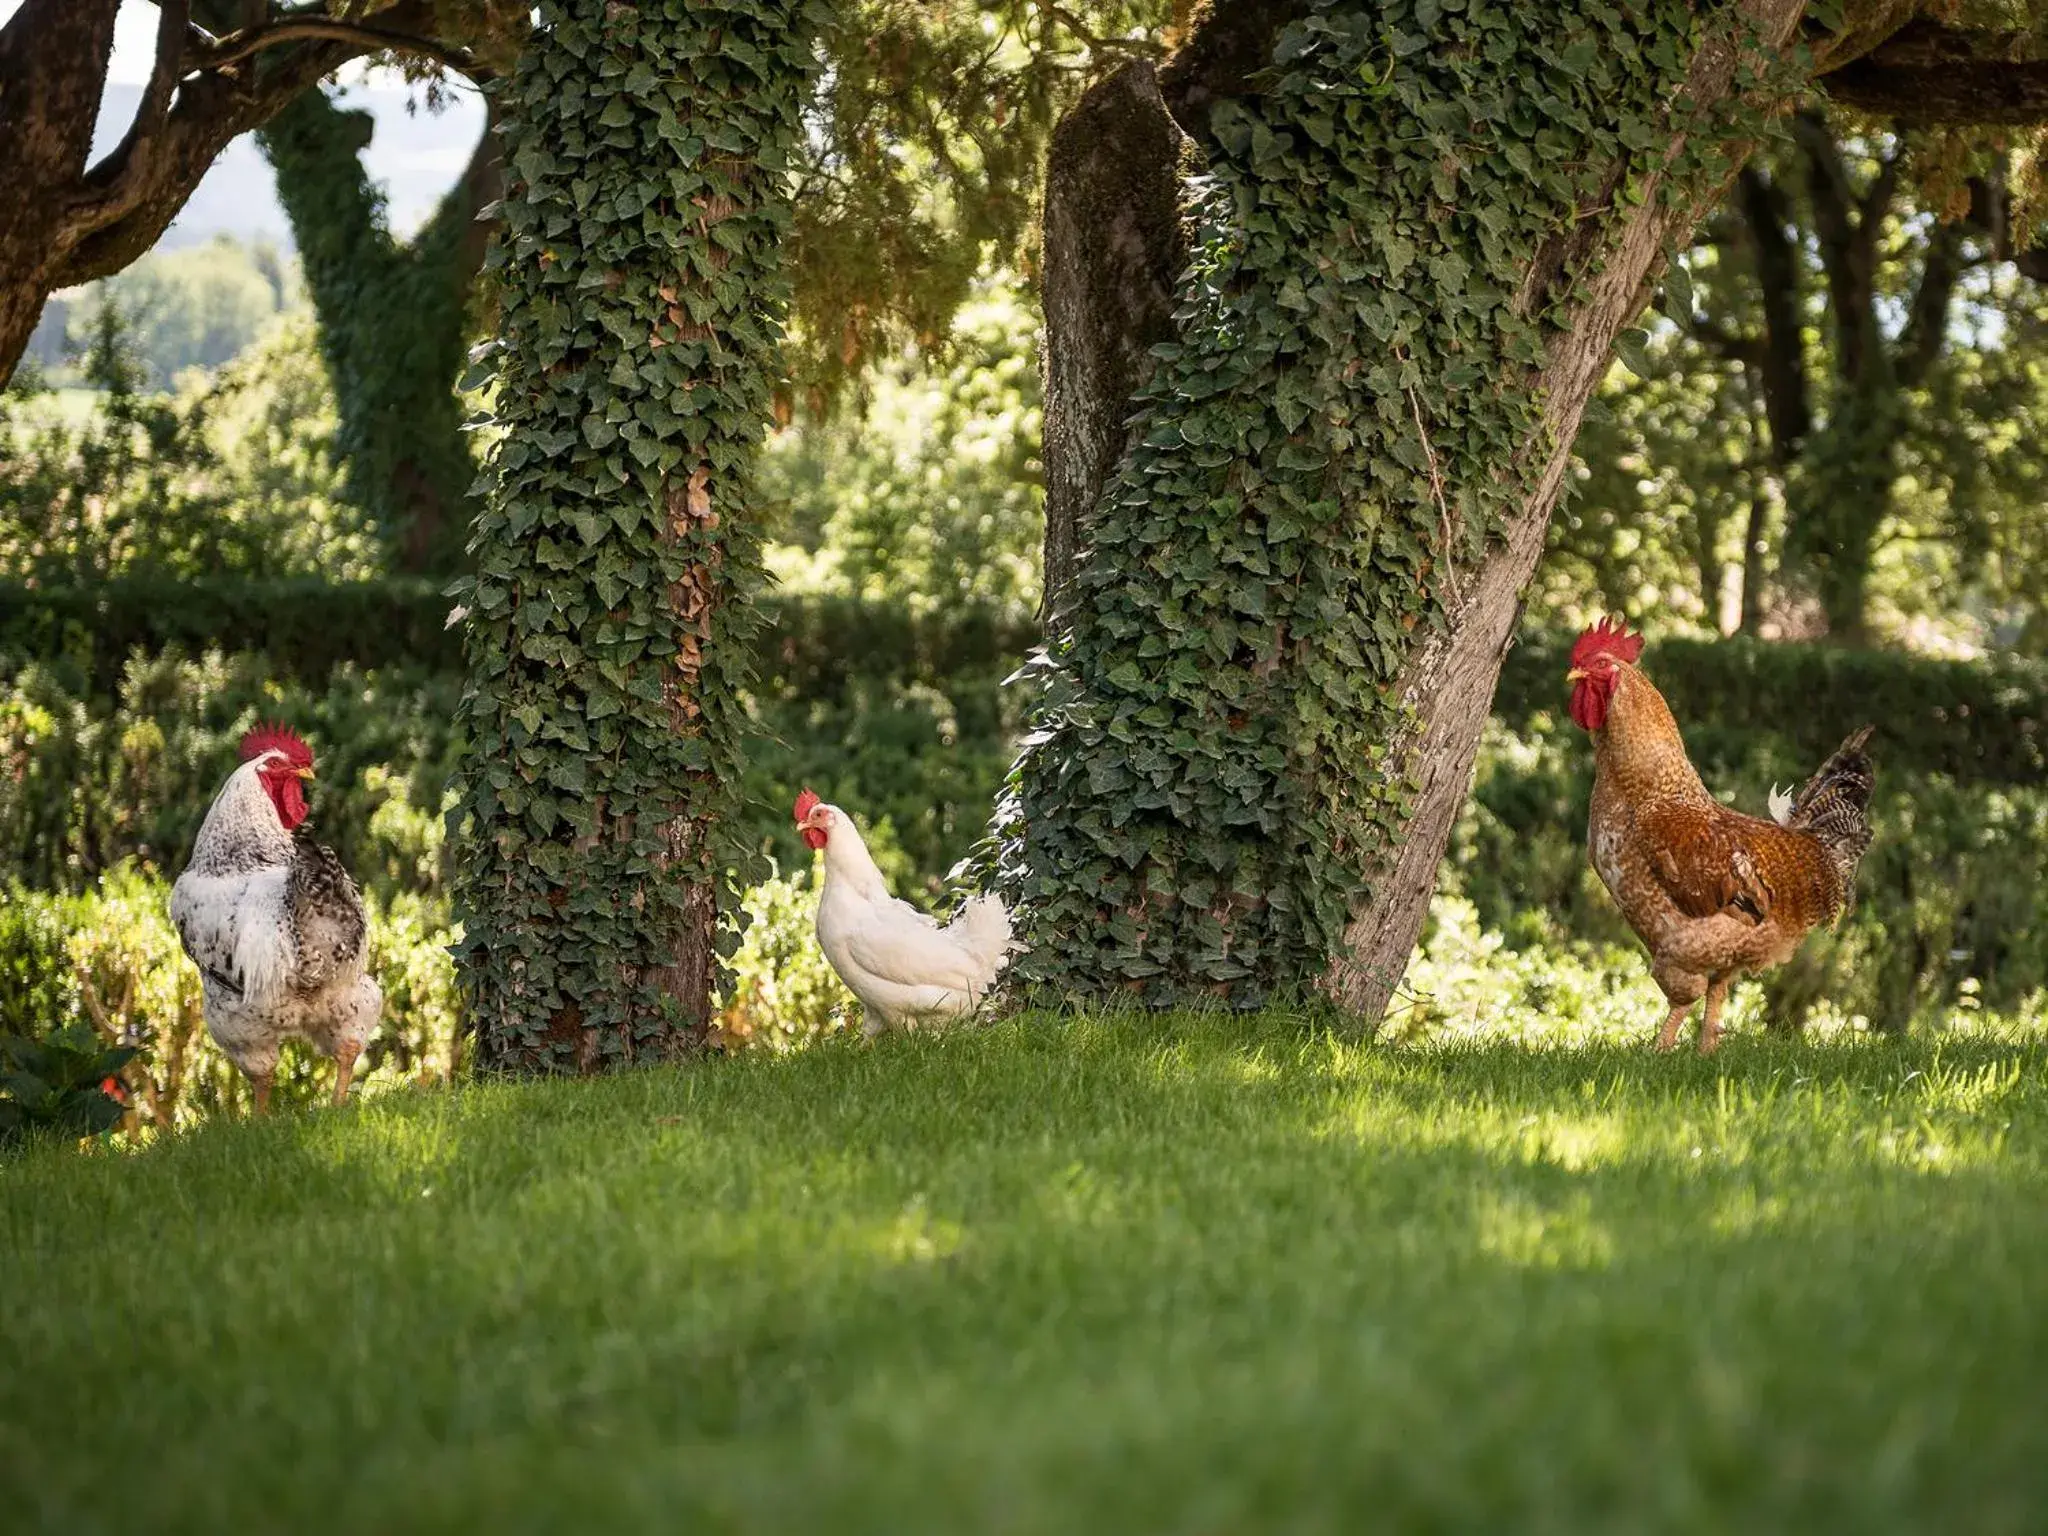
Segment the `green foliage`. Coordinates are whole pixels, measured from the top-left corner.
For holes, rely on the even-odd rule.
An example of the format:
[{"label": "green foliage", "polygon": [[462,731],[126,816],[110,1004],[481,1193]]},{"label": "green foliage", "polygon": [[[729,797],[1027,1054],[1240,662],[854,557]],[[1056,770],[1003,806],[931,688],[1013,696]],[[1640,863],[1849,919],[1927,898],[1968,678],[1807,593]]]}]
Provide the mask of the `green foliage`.
[{"label": "green foliage", "polygon": [[864,408],[804,424],[772,438],[762,464],[762,498],[781,509],[783,546],[769,546],[768,563],[787,585],[806,591],[839,592],[946,612],[981,603],[1028,607],[1038,603],[1043,522],[1037,317],[1011,286],[994,286],[959,312],[947,343],[935,351],[908,350],[874,372]]},{"label": "green foliage", "polygon": [[[441,797],[461,745],[453,721],[460,685],[442,669],[338,663],[306,677],[299,653],[258,622],[275,647],[259,653],[189,655],[178,647],[120,655],[99,649],[11,667],[0,635],[0,858],[43,887],[76,889],[123,857],[142,857],[175,872],[248,723],[274,716],[294,722],[321,754],[313,823],[371,888],[434,890],[439,880]],[[1015,692],[998,689],[1035,630],[1027,615],[972,608],[945,620],[859,600],[768,600],[777,622],[746,705],[759,738],[745,771],[732,841],[791,863],[805,856],[788,817],[796,787],[807,782],[860,812],[897,887],[915,899],[937,896],[942,874],[969,849],[1010,756],[1018,727]],[[308,602],[331,628],[291,629],[315,648],[348,650],[347,635],[375,636],[387,614]],[[118,589],[107,601],[120,614],[132,589]]]},{"label": "green foliage", "polygon": [[[1391,687],[1417,644],[1441,628],[1448,598],[1541,466],[1542,403],[1527,381],[1542,362],[1551,311],[1586,273],[1570,268],[1529,307],[1520,299],[1540,248],[1643,196],[1641,176],[1664,163],[1701,23],[1692,6],[1576,7],[1563,14],[1403,0],[1380,6],[1318,4],[1282,34],[1263,94],[1213,109],[1217,150],[1201,188],[1177,329],[1138,398],[1131,445],[1093,514],[1071,622],[1043,665],[1040,718],[997,813],[997,866],[1032,948],[1016,974],[1074,997],[1136,996],[1153,1005],[1216,1000],[1246,1007],[1323,975],[1373,866],[1401,834],[1409,789],[1390,774],[1391,750],[1413,723]],[[1710,154],[1727,126],[1689,120],[1690,154]]]},{"label": "green foliage", "polygon": [[1153,54],[1171,8],[1164,0],[1082,0],[1067,6],[1028,0],[847,0],[836,6],[820,41],[826,63],[807,111],[807,133],[799,145],[791,266],[794,282],[791,372],[815,407],[860,378],[862,369],[905,341],[928,348],[939,344],[989,264],[1030,267],[1041,184],[1052,127],[1095,76],[1126,59]]},{"label": "green foliage", "polygon": [[230,236],[220,235],[204,245],[151,252],[114,277],[89,286],[70,304],[70,324],[89,336],[110,307],[119,312],[131,333],[142,386],[155,391],[171,390],[187,369],[217,370],[252,347],[273,323],[302,303],[296,272],[269,245],[248,246]]},{"label": "green foliage", "polygon": [[[0,973],[25,983],[35,1003],[9,1013],[10,1027],[31,1040],[87,1041],[121,1051],[120,1062],[89,1077],[92,1084],[119,1070],[138,1129],[165,1130],[251,1109],[247,1080],[212,1043],[203,1021],[199,973],[184,954],[168,916],[169,882],[126,862],[109,870],[83,895],[63,897],[11,886],[0,903]],[[408,1082],[450,1080],[456,1067],[459,1043],[456,991],[445,902],[408,894],[367,897],[371,970],[385,993],[382,1023],[360,1059],[353,1093],[372,1095]],[[291,1043],[280,1062],[273,1105],[307,1107],[324,1102],[331,1091],[332,1068],[301,1043]]]},{"label": "green foliage", "polygon": [[111,689],[133,655],[216,649],[260,651],[273,675],[317,684],[339,668],[417,667],[450,672],[460,664],[460,634],[450,627],[451,601],[432,579],[400,577],[361,581],[295,576],[256,581],[143,572],[96,584],[35,587],[0,582],[0,654],[57,662],[91,680],[96,689]]},{"label": "green foliage", "polygon": [[279,195],[292,222],[309,290],[320,317],[317,336],[341,406],[334,449],[347,470],[351,498],[373,515],[406,570],[447,569],[457,564],[464,527],[463,500],[476,470],[463,434],[455,386],[470,339],[469,307],[464,301],[474,263],[476,199],[465,177],[415,239],[401,245],[389,232],[381,193],[358,158],[369,134],[369,114],[340,108],[317,88],[299,97],[260,132],[265,151],[277,172]]},{"label": "green foliage", "polygon": [[[1829,628],[1905,643],[2042,648],[2048,466],[2048,304],[2016,199],[2035,171],[2017,143],[1964,145],[1965,134],[1889,134],[1807,111],[1747,164],[1727,203],[1704,223],[1643,342],[1608,379],[1577,447],[1588,472],[1573,514],[1555,519],[1536,604],[1560,612],[1596,584],[1609,606],[1677,612],[1711,627],[1804,637]],[[1746,570],[1739,610],[1731,601],[1736,565]]]},{"label": "green foliage", "polygon": [[[340,499],[331,452],[332,404],[304,323],[282,325],[202,388],[177,399],[146,393],[121,312],[110,306],[100,310],[84,373],[100,393],[82,422],[71,422],[33,397],[0,396],[0,436],[13,450],[0,458],[0,567],[10,579],[0,595],[0,645],[24,650],[17,628],[27,605],[62,600],[42,595],[52,587],[72,594],[72,605],[100,608],[113,628],[184,623],[183,591],[192,582],[248,583],[316,573],[329,580],[368,574],[376,551],[363,517]],[[137,581],[136,610],[110,585]]]},{"label": "green foliage", "polygon": [[63,666],[27,665],[0,688],[0,866],[45,889],[81,890],[125,858],[140,858],[173,875],[181,868],[213,797],[237,763],[239,737],[262,718],[285,717],[315,747],[321,776],[312,796],[312,826],[372,891],[435,890],[439,881],[440,818],[457,748],[449,726],[460,690],[454,677],[340,667],[316,689],[289,685],[258,654],[186,656],[177,650],[131,659],[112,694],[88,693]]},{"label": "green foliage", "polygon": [[784,877],[778,871],[746,893],[739,906],[741,921],[733,924],[736,940],[712,1038],[722,1049],[756,1048],[785,1053],[843,1029],[858,1005],[825,959],[815,937],[816,914],[823,884],[822,861],[815,862]]},{"label": "green foliage", "polygon": [[498,93],[509,185],[491,267],[500,291],[501,338],[486,348],[496,375],[492,491],[475,529],[476,579],[464,584],[469,679],[459,721],[477,746],[459,783],[464,986],[482,1066],[584,1071],[690,1047],[709,1025],[709,958],[720,861],[712,840],[737,790],[759,571],[751,469],[768,418],[786,290],[789,179],[822,8],[812,0],[646,0],[639,4],[544,4],[536,37]]},{"label": "green foliage", "polygon": [[121,1101],[105,1089],[136,1052],[131,1048],[110,1046],[96,1038],[88,1028],[73,1024],[36,1039],[0,1034],[0,1148],[37,1134],[74,1140],[113,1128],[125,1113]]},{"label": "green foliage", "polygon": [[[1824,644],[1769,644],[1738,637],[1713,642],[1674,636],[1655,638],[1642,663],[1673,710],[1690,746],[1713,753],[1732,740],[1735,755],[1767,738],[1809,773],[1858,725],[1875,724],[1874,750],[1882,771],[1904,776],[1941,775],[1963,782],[2029,786],[2048,776],[2048,666],[2014,658],[1965,662]],[[1525,637],[1507,654],[1492,713],[1519,731],[1538,716],[1562,717],[1572,633],[1555,632]]]},{"label": "green foliage", "polygon": [[[460,633],[450,626],[451,602],[430,579],[394,577],[368,582],[289,578],[259,582],[137,575],[94,586],[31,587],[0,581],[0,654],[64,663],[110,689],[132,654],[169,649],[261,650],[275,675],[317,684],[339,666],[452,669],[460,664]],[[851,676],[877,674],[929,682],[970,671],[1013,667],[1039,636],[1036,620],[1020,609],[966,603],[943,612],[914,612],[899,596],[873,601],[841,595],[783,593],[756,599],[764,621],[757,639],[757,665],[775,683],[806,695],[837,689]]]}]

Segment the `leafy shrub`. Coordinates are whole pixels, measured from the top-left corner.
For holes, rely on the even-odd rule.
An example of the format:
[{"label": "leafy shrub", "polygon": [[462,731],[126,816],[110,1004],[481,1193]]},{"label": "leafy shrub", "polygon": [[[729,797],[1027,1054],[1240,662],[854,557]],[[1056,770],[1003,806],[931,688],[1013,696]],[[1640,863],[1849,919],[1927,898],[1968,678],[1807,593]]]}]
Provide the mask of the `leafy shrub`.
[{"label": "leafy shrub", "polygon": [[[35,1003],[9,1010],[9,1029],[32,1039],[80,1029],[107,1046],[135,1047],[138,1053],[124,1071],[139,1123],[168,1128],[249,1106],[247,1082],[211,1041],[204,1028],[198,972],[185,957],[168,917],[169,884],[130,863],[107,872],[89,894],[57,897],[16,887],[7,891],[0,927],[0,976],[27,982]],[[386,994],[382,1025],[358,1064],[356,1091],[369,1093],[417,1079],[444,1080],[456,1069],[459,1046],[456,995],[444,904],[405,894],[388,903],[369,899],[370,969]],[[278,1066],[274,1103],[313,1104],[326,1094],[332,1069],[300,1042],[288,1046]]]},{"label": "leafy shrub", "polygon": [[785,877],[777,871],[744,895],[741,904],[744,924],[717,1011],[715,1040],[727,1050],[751,1047],[784,1052],[841,1029],[858,1011],[858,1004],[829,966],[815,940],[816,916],[823,880],[821,860],[814,869],[801,866]]},{"label": "leafy shrub", "polygon": [[35,1134],[76,1139],[108,1130],[120,1122],[126,1110],[117,1076],[135,1053],[131,1048],[109,1046],[82,1027],[72,1023],[37,1039],[0,1034],[0,1119],[0,1147]]},{"label": "leafy shrub", "polygon": [[[1956,780],[2033,785],[2048,775],[2048,665],[2007,656],[1966,662],[1823,644],[1777,644],[1736,637],[1721,640],[1657,639],[1645,653],[1644,665],[1671,706],[1697,764],[1733,763],[1769,738],[1808,773],[1853,729],[1868,722],[1877,727],[1873,748],[1882,773],[1946,775]],[[1493,715],[1516,730],[1527,729],[1538,716],[1563,717],[1570,634],[1527,636],[1508,653],[1493,705]]]},{"label": "leafy shrub", "polygon": [[[319,756],[312,824],[369,890],[439,890],[446,786],[459,745],[451,723],[460,683],[452,674],[394,667],[373,672],[340,665],[312,687],[295,682],[265,655],[187,655],[174,649],[131,658],[107,694],[64,663],[31,663],[0,687],[0,853],[32,886],[77,890],[123,858],[140,858],[175,873],[222,779],[234,768],[239,735],[260,717],[284,717],[305,735]],[[867,652],[874,671],[862,675],[824,656],[823,626],[799,642],[806,694],[780,677],[764,680],[751,703],[760,731],[742,787],[747,801],[731,855],[745,865],[764,852],[789,862],[805,856],[790,820],[789,808],[803,782],[856,811],[886,872],[909,897],[936,891],[940,877],[976,838],[1008,757],[1014,725],[998,683],[1005,669],[992,624],[951,631],[975,665],[948,674],[947,631],[939,625],[852,625],[849,644],[892,632],[903,650]]]},{"label": "leafy shrub", "polygon": [[[448,626],[453,605],[436,581],[411,576],[349,581],[306,576],[260,580],[139,571],[88,586],[0,582],[0,655],[60,664],[98,690],[110,688],[135,653],[154,654],[177,645],[187,650],[261,651],[277,677],[317,684],[338,666],[423,668],[453,673],[461,668],[460,633]],[[1040,637],[1027,610],[970,604],[943,614],[915,613],[898,603],[839,596],[776,594],[759,600],[765,621],[756,669],[769,693],[822,699],[857,678],[885,676],[932,684],[966,674],[1007,674]]]},{"label": "leafy shrub", "polygon": [[[0,400],[0,551],[0,566],[22,585],[2,612],[19,607],[23,592],[60,591],[56,610],[29,620],[39,646],[62,639],[65,620],[83,621],[89,592],[122,577],[143,578],[136,598],[162,600],[172,624],[187,610],[178,589],[194,579],[259,583],[296,574],[327,580],[374,570],[379,543],[365,515],[342,502],[331,452],[333,406],[305,320],[286,329],[217,379],[178,398],[146,392],[116,309],[99,311],[85,372],[97,392],[82,422],[18,392]],[[0,648],[20,650],[22,637],[9,633]]]},{"label": "leafy shrub", "polygon": [[0,859],[37,888],[78,890],[125,858],[141,858],[173,873],[181,864],[220,784],[236,765],[238,740],[260,717],[284,716],[315,746],[321,774],[313,795],[313,827],[338,850],[366,889],[438,889],[439,818],[455,745],[449,725],[458,686],[454,678],[418,672],[373,674],[339,667],[317,692],[282,683],[259,656],[187,656],[175,650],[129,662],[112,699],[83,697],[61,668],[31,664],[0,690]]}]

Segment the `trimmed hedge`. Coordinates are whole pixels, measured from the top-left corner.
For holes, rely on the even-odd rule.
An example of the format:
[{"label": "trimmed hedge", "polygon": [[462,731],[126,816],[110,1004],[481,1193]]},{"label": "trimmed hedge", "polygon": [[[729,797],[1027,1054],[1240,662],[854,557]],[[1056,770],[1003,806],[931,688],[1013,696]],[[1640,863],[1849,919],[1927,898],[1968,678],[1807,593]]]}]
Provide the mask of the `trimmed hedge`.
[{"label": "trimmed hedge", "polygon": [[[367,670],[401,667],[458,672],[462,664],[459,629],[448,627],[454,603],[432,579],[396,578],[375,582],[186,580],[126,577],[91,589],[45,589],[0,581],[0,657],[66,662],[84,671],[94,691],[113,692],[131,655],[169,650],[262,653],[272,675],[318,686],[340,665]],[[927,684],[968,671],[1013,667],[1039,638],[1037,624],[1022,611],[980,607],[941,619],[915,616],[905,606],[850,598],[771,595],[759,600],[765,622],[760,667],[778,694],[820,699],[843,693],[853,678],[881,673]]]},{"label": "trimmed hedge", "polygon": [[[1738,637],[1719,640],[1662,639],[1647,646],[1641,664],[1670,704],[1695,759],[1737,756],[1760,735],[1774,738],[1811,772],[1850,731],[1867,722],[1877,726],[1872,752],[1880,771],[1941,774],[1963,781],[2025,785],[2048,779],[2048,665],[2010,658],[1965,662],[1821,644],[1777,644]],[[1508,654],[1492,709],[1494,717],[1520,732],[1541,712],[1562,719],[1568,691],[1563,681],[1573,636],[1550,634],[1522,639]]]},{"label": "trimmed hedge", "polygon": [[[2025,784],[2048,778],[2048,664],[2007,658],[1967,663],[1825,645],[1773,644],[1740,637],[1726,640],[1665,639],[1652,642],[1644,661],[1696,751],[1732,756],[1757,735],[1771,735],[1817,765],[1853,727],[1873,722],[1880,766],[1976,781]],[[453,603],[432,580],[394,579],[373,583],[206,581],[130,578],[90,590],[36,589],[0,582],[0,658],[58,660],[83,670],[93,692],[113,693],[132,654],[166,650],[261,652],[271,676],[321,687],[336,667],[460,669],[459,632],[446,626]],[[1041,638],[1029,614],[985,607],[916,617],[903,605],[849,598],[772,595],[765,597],[759,692],[766,698],[828,704],[878,677],[958,694],[957,679],[1012,669]],[[1562,716],[1570,634],[1527,635],[1509,652],[1495,697],[1493,715],[1519,731],[1539,713]]]},{"label": "trimmed hedge", "polygon": [[166,577],[126,577],[90,589],[38,588],[0,582],[0,655],[71,663],[86,670],[96,691],[112,692],[131,655],[179,649],[195,654],[209,650],[261,652],[276,675],[318,683],[344,664],[366,669],[412,665],[451,672],[461,669],[460,631],[447,626],[453,604],[436,580],[399,578],[363,583],[330,583],[316,578],[253,582],[242,579],[191,581]]}]

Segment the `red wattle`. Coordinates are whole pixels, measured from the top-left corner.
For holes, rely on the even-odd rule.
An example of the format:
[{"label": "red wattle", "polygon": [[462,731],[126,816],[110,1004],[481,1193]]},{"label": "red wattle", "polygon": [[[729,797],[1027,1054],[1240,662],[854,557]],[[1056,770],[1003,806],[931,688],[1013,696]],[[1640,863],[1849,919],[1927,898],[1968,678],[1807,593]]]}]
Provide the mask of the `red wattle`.
[{"label": "red wattle", "polygon": [[1609,690],[1590,679],[1582,679],[1574,685],[1568,708],[1569,717],[1582,728],[1588,731],[1596,731],[1603,728],[1608,711]]},{"label": "red wattle", "polygon": [[826,847],[828,839],[827,833],[823,829],[815,827],[806,827],[801,829],[800,835],[808,847],[814,851],[821,850]]}]

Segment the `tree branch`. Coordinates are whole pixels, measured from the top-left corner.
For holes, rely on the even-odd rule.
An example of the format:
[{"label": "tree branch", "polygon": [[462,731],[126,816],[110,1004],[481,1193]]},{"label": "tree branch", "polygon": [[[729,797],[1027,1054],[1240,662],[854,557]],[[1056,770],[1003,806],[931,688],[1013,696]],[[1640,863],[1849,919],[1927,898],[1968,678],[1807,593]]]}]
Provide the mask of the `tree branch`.
[{"label": "tree branch", "polygon": [[196,69],[217,70],[264,50],[296,41],[318,40],[349,44],[354,51],[352,56],[385,51],[411,53],[429,58],[465,74],[477,67],[475,59],[466,49],[448,48],[427,37],[409,32],[339,21],[313,18],[282,21],[241,30],[213,39],[194,52],[189,66]]},{"label": "tree branch", "polygon": [[152,73],[133,122],[113,151],[86,174],[70,200],[72,208],[83,208],[98,203],[119,208],[135,197],[152,142],[163,131],[183,70],[182,63],[187,35],[191,27],[189,0],[161,0]]},{"label": "tree branch", "polygon": [[2048,122],[2048,61],[2023,57],[2033,41],[2025,32],[1952,28],[1925,16],[1912,21],[1866,53],[1825,75],[1824,87],[1833,100],[1905,126],[1975,125],[2020,126]]},{"label": "tree branch", "polygon": [[[46,238],[59,254],[52,265],[51,287],[82,283],[121,270],[153,245],[229,141],[267,122],[290,101],[344,63],[385,46],[354,28],[350,38],[313,37],[289,43],[260,71],[244,63],[199,69],[175,84],[175,97],[158,131],[146,137],[130,137],[91,170],[64,205],[56,227]],[[434,0],[401,0],[379,14],[389,29],[430,26]],[[190,13],[187,0],[163,9]]]}]

